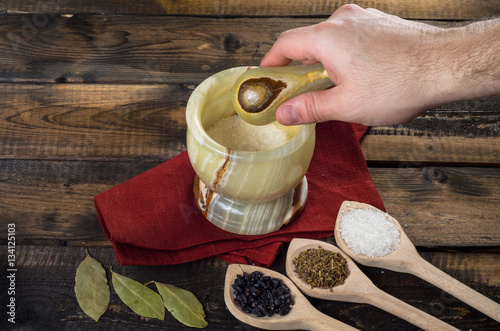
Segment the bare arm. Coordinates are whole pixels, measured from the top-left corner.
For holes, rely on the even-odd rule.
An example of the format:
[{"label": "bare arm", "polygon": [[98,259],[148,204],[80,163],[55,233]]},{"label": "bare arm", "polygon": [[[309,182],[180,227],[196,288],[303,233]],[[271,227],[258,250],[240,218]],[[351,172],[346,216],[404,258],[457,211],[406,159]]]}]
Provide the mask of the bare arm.
[{"label": "bare arm", "polygon": [[288,65],[293,59],[307,63],[322,62],[337,86],[329,90],[307,93],[286,102],[277,110],[277,120],[284,124],[295,124],[339,120],[370,125],[384,125],[401,123],[410,120],[427,110],[440,104],[466,99],[500,94],[500,19],[474,23],[460,28],[444,29],[425,24],[406,20],[371,9],[363,9],[355,5],[346,5],[338,9],[327,21],[311,26],[287,31],[282,34],[262,61],[261,66]]}]

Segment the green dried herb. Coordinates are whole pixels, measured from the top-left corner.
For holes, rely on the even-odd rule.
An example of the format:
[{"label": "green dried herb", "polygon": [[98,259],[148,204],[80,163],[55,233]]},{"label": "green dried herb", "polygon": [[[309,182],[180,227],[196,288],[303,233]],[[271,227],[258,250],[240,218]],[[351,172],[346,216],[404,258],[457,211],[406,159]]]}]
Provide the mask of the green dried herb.
[{"label": "green dried herb", "polygon": [[195,295],[189,291],[177,287],[173,285],[155,282],[157,289],[163,300],[165,307],[178,321],[190,327],[203,328],[209,324],[205,320],[205,313],[202,305]]},{"label": "green dried herb", "polygon": [[91,257],[87,251],[87,256],[80,264],[77,269],[75,277],[75,286],[74,288],[77,301],[84,312],[96,321],[105,313],[109,305],[110,297],[110,293],[105,270],[97,260]]},{"label": "green dried herb", "polygon": [[320,247],[317,249],[308,249],[302,252],[294,258],[293,262],[297,270],[298,276],[303,279],[306,283],[311,285],[311,288],[317,287],[320,288],[328,288],[332,292],[333,287],[344,283],[350,273],[347,266],[347,260],[339,253],[326,250]]},{"label": "green dried herb", "polygon": [[162,299],[159,294],[155,292],[151,289],[137,281],[116,273],[111,270],[112,274],[112,280],[113,286],[120,299],[136,313],[142,316],[156,318],[162,320],[164,319],[165,309]]}]

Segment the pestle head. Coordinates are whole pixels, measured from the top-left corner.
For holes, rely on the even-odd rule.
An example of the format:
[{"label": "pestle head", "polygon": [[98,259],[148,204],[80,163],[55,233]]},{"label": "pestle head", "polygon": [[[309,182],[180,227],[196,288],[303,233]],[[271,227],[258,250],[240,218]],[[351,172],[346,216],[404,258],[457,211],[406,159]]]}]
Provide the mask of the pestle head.
[{"label": "pestle head", "polygon": [[282,103],[298,95],[306,92],[328,88],[334,85],[324,67],[320,64],[302,65],[295,66],[273,67],[250,68],[237,79],[232,90],[232,97],[233,105],[237,114],[246,122],[255,125],[265,125],[276,121],[276,110]]},{"label": "pestle head", "polygon": [[259,78],[252,78],[245,81],[241,84],[238,93],[238,102],[245,113],[257,113],[269,111],[271,104],[287,86],[286,82],[278,80],[274,80],[268,77],[261,77]]}]

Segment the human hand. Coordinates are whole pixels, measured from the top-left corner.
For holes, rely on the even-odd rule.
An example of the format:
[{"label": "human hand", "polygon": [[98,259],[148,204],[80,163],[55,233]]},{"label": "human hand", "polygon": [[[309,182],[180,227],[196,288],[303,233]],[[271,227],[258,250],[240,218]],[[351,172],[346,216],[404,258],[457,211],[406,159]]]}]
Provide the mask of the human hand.
[{"label": "human hand", "polygon": [[288,125],[337,120],[360,123],[367,125],[390,125],[408,121],[434,106],[460,98],[456,83],[465,76],[460,72],[459,61],[452,59],[453,52],[461,52],[461,44],[457,42],[457,32],[421,23],[406,20],[371,9],[363,9],[355,5],[341,6],[327,21],[311,26],[287,31],[281,34],[271,49],[262,60],[261,66],[279,66],[288,65],[293,59],[307,63],[322,62],[337,86],[327,90],[305,93],[282,104],[278,109],[276,115],[278,121]]}]

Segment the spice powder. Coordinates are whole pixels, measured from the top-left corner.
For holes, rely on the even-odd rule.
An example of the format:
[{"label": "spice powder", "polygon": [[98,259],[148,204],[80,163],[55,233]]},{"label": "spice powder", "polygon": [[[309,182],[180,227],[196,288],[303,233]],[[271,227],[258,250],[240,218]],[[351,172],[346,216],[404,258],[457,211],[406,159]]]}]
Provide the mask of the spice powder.
[{"label": "spice powder", "polygon": [[307,249],[296,256],[292,262],[295,264],[297,275],[313,288],[315,287],[328,289],[332,290],[334,286],[343,285],[350,273],[347,266],[347,260],[339,253],[326,250],[320,247],[317,249]]}]

